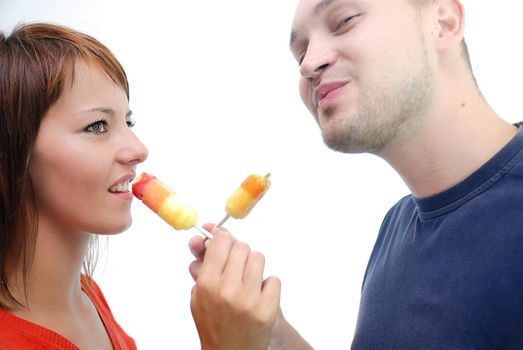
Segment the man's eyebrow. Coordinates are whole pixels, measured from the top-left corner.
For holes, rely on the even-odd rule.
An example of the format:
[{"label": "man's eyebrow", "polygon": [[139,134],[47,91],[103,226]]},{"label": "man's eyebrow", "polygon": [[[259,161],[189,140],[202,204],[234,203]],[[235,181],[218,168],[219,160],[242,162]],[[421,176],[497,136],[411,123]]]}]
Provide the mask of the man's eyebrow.
[{"label": "man's eyebrow", "polygon": [[[86,112],[94,112],[98,111],[112,116],[116,114],[115,110],[111,108],[101,107],[97,108],[95,108],[85,111]],[[130,110],[126,113],[126,117],[128,117],[132,115],[132,111]]]},{"label": "man's eyebrow", "polygon": [[289,46],[291,50],[293,45],[296,40],[297,35],[295,31],[292,31],[290,37]]},{"label": "man's eyebrow", "polygon": [[314,15],[318,15],[327,8],[333,4],[336,0],[323,0],[315,6],[314,11]]},{"label": "man's eyebrow", "polygon": [[[332,5],[336,0],[323,0],[315,6],[313,11],[313,15],[316,16],[318,15]],[[289,46],[292,50],[292,47],[296,40],[297,35],[295,31],[291,31]]]}]

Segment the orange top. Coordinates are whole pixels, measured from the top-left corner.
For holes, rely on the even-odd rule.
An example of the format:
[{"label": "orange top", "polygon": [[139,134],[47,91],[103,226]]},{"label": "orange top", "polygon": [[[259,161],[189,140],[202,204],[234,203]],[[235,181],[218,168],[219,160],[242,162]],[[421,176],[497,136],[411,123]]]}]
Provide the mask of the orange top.
[{"label": "orange top", "polygon": [[[44,349],[49,350],[79,350],[79,348],[67,339],[59,334],[41,326],[18,317],[4,310],[0,309],[0,350]],[[137,350],[136,345],[133,339],[127,335],[115,320],[105,299],[97,284],[93,280],[90,284],[86,284],[88,277],[82,275],[82,289],[91,300],[95,306],[103,323],[112,343],[114,350]]]},{"label": "orange top", "polygon": [[268,181],[267,176],[250,175],[242,182],[241,187],[247,192],[255,199],[267,189]]}]

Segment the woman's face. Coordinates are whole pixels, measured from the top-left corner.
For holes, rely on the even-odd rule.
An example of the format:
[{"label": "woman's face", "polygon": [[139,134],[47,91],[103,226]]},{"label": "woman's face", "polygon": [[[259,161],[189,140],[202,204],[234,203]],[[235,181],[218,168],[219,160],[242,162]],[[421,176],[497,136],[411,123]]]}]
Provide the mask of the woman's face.
[{"label": "woman's face", "polygon": [[116,85],[103,70],[95,65],[79,61],[76,64],[73,85],[66,84],[62,95],[43,117],[30,160],[30,172],[36,196],[39,220],[44,220],[57,230],[108,234],[121,232],[131,224],[130,210],[132,195],[129,191],[129,184],[135,176],[135,167],[146,159],[148,151],[131,130],[133,123],[126,95],[123,89]]}]

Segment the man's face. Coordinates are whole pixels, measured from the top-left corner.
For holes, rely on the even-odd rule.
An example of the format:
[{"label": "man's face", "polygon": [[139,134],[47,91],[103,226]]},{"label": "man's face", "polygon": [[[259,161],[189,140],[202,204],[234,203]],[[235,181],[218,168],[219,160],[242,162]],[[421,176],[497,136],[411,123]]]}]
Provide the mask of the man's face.
[{"label": "man's face", "polygon": [[424,38],[429,26],[424,24],[421,11],[412,6],[408,0],[300,0],[292,26],[291,41],[291,50],[300,65],[300,96],[321,128],[325,143],[331,148],[344,152],[367,152],[378,153],[391,143],[401,131],[426,112],[432,93],[432,74]]}]

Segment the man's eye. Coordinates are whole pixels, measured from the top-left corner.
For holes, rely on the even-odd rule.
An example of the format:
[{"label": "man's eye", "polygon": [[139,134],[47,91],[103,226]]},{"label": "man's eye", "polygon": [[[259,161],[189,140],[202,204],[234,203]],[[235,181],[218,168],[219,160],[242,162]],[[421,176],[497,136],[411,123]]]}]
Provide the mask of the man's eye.
[{"label": "man's eye", "polygon": [[301,66],[302,63],[304,59],[304,55],[300,55],[297,59],[299,65]]},{"label": "man's eye", "polygon": [[107,121],[103,119],[98,121],[97,121],[89,125],[85,128],[85,131],[90,133],[99,134],[105,133],[107,130]]},{"label": "man's eye", "polygon": [[335,31],[337,31],[341,29],[354,19],[354,18],[358,16],[359,15],[352,15],[354,16],[350,16],[346,18],[345,18],[339,22],[338,23],[335,28]]},{"label": "man's eye", "polygon": [[296,57],[297,60],[299,65],[301,66],[302,63],[305,57],[306,53],[306,51],[302,51],[304,52],[300,52]]}]

